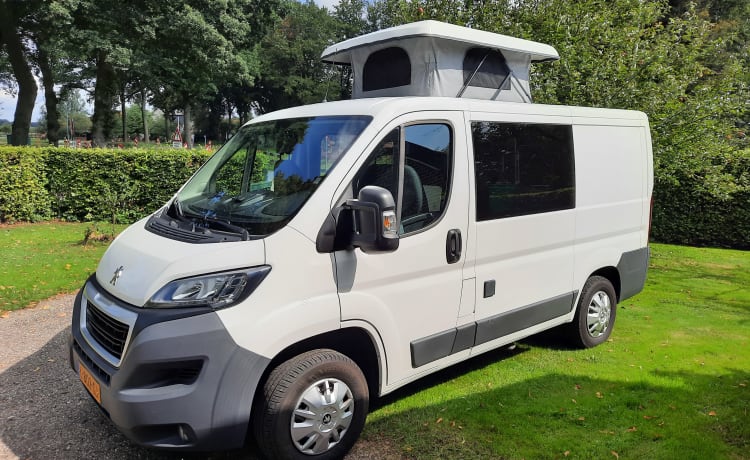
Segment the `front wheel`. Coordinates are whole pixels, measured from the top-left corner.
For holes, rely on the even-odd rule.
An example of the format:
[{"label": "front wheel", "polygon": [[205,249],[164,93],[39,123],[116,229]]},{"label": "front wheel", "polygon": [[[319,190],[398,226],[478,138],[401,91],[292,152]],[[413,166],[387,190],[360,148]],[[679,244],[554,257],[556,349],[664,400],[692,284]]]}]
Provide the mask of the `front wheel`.
[{"label": "front wheel", "polygon": [[351,359],[333,350],[319,349],[299,355],[281,364],[272,371],[264,385],[262,399],[253,418],[255,435],[258,445],[268,459],[340,459],[352,448],[363,428],[368,411],[369,397],[368,387],[363,373]]},{"label": "front wheel", "polygon": [[583,288],[580,296],[574,320],[570,327],[572,341],[575,345],[585,348],[590,348],[605,342],[610,336],[614,323],[616,315],[617,299],[614,287],[608,279],[598,276],[593,276],[588,279]]}]

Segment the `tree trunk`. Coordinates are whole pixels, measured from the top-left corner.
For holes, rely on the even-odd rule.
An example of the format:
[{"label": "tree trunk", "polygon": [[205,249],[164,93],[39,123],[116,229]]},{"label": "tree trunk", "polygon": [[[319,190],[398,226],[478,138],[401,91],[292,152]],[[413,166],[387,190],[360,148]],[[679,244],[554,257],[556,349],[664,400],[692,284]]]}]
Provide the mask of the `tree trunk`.
[{"label": "tree trunk", "polygon": [[127,131],[126,116],[126,97],[124,84],[121,84],[119,98],[120,98],[121,112],[121,123],[123,144],[127,143],[129,139]]},{"label": "tree trunk", "polygon": [[148,143],[150,138],[148,121],[146,115],[146,110],[145,106],[146,102],[145,94],[145,90],[141,90],[141,111],[144,133],[144,142]]},{"label": "tree trunk", "polygon": [[227,131],[227,135],[226,137],[227,139],[232,131],[232,107],[231,103],[227,103],[228,126]]},{"label": "tree trunk", "polygon": [[193,134],[192,128],[191,111],[190,103],[186,103],[184,109],[184,127],[183,142],[187,144],[189,149],[193,148],[192,134]]},{"label": "tree trunk", "polygon": [[117,93],[116,74],[112,64],[107,61],[107,55],[105,51],[99,51],[97,58],[96,83],[94,94],[94,114],[92,117],[92,135],[94,144],[98,147],[102,147],[106,146],[107,138],[111,137],[111,132],[114,126],[114,118],[112,112],[112,103]]},{"label": "tree trunk", "polygon": [[41,71],[45,98],[45,105],[47,113],[47,139],[50,144],[57,145],[59,137],[60,125],[59,121],[60,115],[57,108],[58,104],[58,98],[54,90],[54,77],[51,65],[49,59],[49,55],[43,46],[38,46],[39,67]]},{"label": "tree trunk", "polygon": [[37,86],[26,57],[21,38],[18,32],[16,19],[10,3],[0,2],[0,44],[5,44],[8,56],[14,76],[19,87],[18,98],[15,111],[12,132],[12,145],[26,145],[30,130],[31,122],[37,91]]}]

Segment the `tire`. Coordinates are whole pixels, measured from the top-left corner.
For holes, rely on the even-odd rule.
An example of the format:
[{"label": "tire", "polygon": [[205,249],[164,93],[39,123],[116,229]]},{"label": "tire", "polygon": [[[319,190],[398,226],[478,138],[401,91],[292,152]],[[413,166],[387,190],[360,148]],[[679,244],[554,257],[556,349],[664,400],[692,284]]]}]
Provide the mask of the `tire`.
[{"label": "tire", "polygon": [[272,371],[264,384],[262,398],[258,403],[252,420],[257,444],[262,453],[269,459],[302,459],[315,460],[340,459],[351,449],[363,429],[368,411],[369,397],[367,382],[360,368],[348,357],[335,351],[327,349],[318,349],[297,356],[281,364]]},{"label": "tire", "polygon": [[590,348],[605,342],[609,337],[612,331],[616,317],[617,303],[616,291],[609,280],[600,276],[592,276],[586,282],[582,290],[574,319],[570,326],[571,340],[575,346],[583,348]]}]

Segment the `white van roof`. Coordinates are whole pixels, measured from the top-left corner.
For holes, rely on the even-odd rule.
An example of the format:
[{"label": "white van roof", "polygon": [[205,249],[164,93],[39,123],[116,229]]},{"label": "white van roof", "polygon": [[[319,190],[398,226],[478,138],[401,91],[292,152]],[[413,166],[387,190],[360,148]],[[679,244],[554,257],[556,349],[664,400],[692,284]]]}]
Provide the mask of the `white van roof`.
[{"label": "white van roof", "polygon": [[555,116],[570,120],[570,117],[587,118],[596,118],[600,124],[607,120],[630,120],[636,125],[640,125],[647,120],[646,115],[641,112],[629,110],[553,105],[497,102],[464,98],[424,97],[391,97],[387,98],[364,98],[356,100],[343,100],[293,107],[258,116],[246,124],[251,124],[274,120],[305,117],[332,116],[365,116],[382,117],[389,120],[408,112],[425,111],[441,112],[450,111],[468,111],[480,118],[485,114],[506,114]]},{"label": "white van roof", "polygon": [[557,51],[551,46],[536,42],[430,20],[401,25],[357,37],[329,46],[321,55],[322,61],[352,66],[354,75],[353,98],[389,96],[436,96],[459,97],[520,102],[531,102],[528,79],[530,64],[559,59]]}]

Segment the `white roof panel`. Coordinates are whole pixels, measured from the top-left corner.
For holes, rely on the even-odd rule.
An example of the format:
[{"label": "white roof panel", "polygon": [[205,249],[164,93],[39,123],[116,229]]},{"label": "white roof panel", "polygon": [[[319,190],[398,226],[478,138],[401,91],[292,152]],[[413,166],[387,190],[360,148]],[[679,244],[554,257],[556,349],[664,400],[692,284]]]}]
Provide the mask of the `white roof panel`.
[{"label": "white roof panel", "polygon": [[384,42],[393,41],[414,37],[428,37],[458,42],[490,48],[515,52],[528,55],[532,63],[559,59],[559,55],[553,46],[545,44],[504,35],[445,23],[432,20],[426,20],[381,30],[347,40],[330,46],[324,50],[321,56],[323,61],[344,64],[351,64],[351,50]]}]

